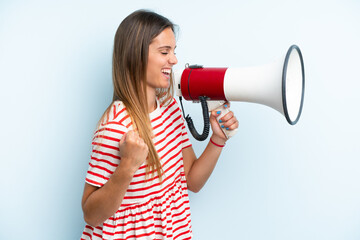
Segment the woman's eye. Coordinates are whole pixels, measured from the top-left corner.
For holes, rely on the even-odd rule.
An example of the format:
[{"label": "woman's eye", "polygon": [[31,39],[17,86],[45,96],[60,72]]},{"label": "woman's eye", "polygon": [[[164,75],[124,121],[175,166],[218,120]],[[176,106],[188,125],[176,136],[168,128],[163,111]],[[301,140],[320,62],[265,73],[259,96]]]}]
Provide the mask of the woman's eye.
[{"label": "woman's eye", "polygon": [[161,54],[166,55],[169,53],[167,52],[161,52]]}]

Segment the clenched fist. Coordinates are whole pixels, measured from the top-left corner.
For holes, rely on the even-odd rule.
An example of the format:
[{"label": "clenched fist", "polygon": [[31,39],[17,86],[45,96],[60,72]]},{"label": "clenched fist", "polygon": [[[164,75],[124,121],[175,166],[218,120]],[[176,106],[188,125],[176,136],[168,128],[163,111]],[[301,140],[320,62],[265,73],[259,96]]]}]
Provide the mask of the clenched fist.
[{"label": "clenched fist", "polygon": [[121,162],[122,165],[135,173],[138,168],[144,163],[148,155],[148,147],[144,141],[139,135],[138,133],[132,130],[131,130],[124,134],[119,143]]}]

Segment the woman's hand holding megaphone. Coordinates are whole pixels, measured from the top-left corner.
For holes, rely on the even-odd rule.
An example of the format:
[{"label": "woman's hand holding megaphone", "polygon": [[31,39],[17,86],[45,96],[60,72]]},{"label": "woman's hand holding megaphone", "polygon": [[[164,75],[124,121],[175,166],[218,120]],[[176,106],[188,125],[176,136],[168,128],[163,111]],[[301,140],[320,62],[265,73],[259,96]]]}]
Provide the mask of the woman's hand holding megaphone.
[{"label": "woman's hand holding megaphone", "polygon": [[229,108],[231,103],[220,101],[208,101],[209,110],[211,111],[210,120],[211,127],[213,132],[213,136],[212,137],[215,142],[214,137],[218,138],[219,144],[224,143],[228,139],[236,134],[239,124],[233,112]]}]

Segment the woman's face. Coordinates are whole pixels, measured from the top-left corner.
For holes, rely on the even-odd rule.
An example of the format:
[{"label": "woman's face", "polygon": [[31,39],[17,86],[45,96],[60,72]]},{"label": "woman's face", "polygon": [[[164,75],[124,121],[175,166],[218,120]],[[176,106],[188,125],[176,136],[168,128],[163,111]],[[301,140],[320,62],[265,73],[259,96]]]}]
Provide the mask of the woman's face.
[{"label": "woman's face", "polygon": [[148,88],[154,88],[152,89],[161,88],[168,88],[170,85],[170,76],[172,67],[178,62],[174,52],[176,47],[176,42],[174,34],[171,28],[166,28],[155,38],[153,40],[149,46],[149,50],[146,80]]}]

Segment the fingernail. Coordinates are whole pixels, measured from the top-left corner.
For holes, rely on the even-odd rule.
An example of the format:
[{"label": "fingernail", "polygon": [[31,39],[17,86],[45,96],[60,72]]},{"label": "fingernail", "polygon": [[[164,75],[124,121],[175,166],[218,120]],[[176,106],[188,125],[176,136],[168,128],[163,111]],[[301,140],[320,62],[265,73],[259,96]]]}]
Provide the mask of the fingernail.
[{"label": "fingernail", "polygon": [[227,108],[227,104],[225,104],[224,107]]},{"label": "fingernail", "polygon": [[229,130],[229,128],[226,128],[226,130]]},{"label": "fingernail", "polygon": [[222,120],[219,120],[219,123],[222,123]]},{"label": "fingernail", "polygon": [[224,128],[224,125],[221,125],[221,128]]},{"label": "fingernail", "polygon": [[220,111],[215,112],[218,114],[219,114],[222,112]]}]

